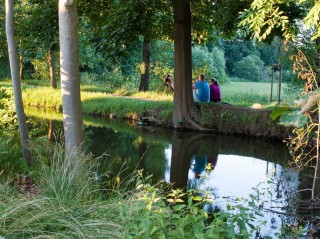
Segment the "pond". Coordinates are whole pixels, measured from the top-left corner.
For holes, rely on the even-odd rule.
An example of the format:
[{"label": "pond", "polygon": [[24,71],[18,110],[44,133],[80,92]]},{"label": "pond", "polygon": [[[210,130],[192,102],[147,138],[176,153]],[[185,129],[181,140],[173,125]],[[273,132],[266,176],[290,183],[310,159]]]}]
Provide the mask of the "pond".
[{"label": "pond", "polygon": [[[264,217],[268,223],[261,230],[261,235],[272,235],[279,230],[285,223],[302,225],[300,218],[304,218],[308,214],[292,209],[291,204],[298,197],[310,198],[309,194],[297,193],[301,189],[310,188],[311,180],[304,176],[305,172],[298,171],[286,165],[292,159],[282,141],[270,141],[246,137],[216,134],[202,134],[195,132],[186,132],[166,130],[161,128],[137,126],[136,122],[102,119],[90,117],[85,117],[85,137],[87,150],[97,157],[104,155],[100,158],[101,164],[97,176],[110,178],[117,177],[122,179],[130,177],[133,171],[143,169],[144,175],[151,175],[154,182],[162,181],[173,183],[175,188],[193,188],[207,191],[213,201],[212,207],[222,209],[228,204],[240,204],[253,197],[259,197],[260,201],[264,201],[263,206]],[[46,121],[41,124],[50,127],[50,132],[63,128],[61,121]],[[309,223],[304,223],[303,227],[309,227]]]}]

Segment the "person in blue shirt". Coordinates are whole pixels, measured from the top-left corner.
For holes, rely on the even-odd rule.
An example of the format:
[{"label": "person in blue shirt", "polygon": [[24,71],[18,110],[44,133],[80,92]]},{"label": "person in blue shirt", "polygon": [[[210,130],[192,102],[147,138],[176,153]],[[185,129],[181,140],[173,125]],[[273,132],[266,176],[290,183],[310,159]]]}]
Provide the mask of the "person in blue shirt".
[{"label": "person in blue shirt", "polygon": [[195,102],[209,102],[210,98],[210,89],[209,85],[205,80],[205,76],[204,74],[200,74],[198,79],[196,83],[193,86],[193,97]]}]

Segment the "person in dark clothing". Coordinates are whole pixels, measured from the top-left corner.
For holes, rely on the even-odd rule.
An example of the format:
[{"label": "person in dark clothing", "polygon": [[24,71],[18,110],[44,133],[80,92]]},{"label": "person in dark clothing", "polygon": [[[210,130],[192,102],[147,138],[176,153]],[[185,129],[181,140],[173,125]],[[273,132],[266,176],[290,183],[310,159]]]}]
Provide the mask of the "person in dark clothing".
[{"label": "person in dark clothing", "polygon": [[210,89],[210,101],[215,102],[220,102],[221,100],[221,92],[220,87],[218,81],[214,78],[213,77],[210,81],[209,85]]}]

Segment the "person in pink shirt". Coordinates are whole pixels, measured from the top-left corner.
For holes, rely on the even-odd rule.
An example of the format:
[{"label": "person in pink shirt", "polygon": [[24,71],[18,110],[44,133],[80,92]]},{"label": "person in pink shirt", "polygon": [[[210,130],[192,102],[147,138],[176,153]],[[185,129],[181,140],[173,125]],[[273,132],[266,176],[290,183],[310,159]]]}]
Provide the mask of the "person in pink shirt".
[{"label": "person in pink shirt", "polygon": [[210,91],[210,101],[215,102],[220,102],[221,100],[221,92],[220,87],[218,81],[214,78],[212,78],[209,83]]}]

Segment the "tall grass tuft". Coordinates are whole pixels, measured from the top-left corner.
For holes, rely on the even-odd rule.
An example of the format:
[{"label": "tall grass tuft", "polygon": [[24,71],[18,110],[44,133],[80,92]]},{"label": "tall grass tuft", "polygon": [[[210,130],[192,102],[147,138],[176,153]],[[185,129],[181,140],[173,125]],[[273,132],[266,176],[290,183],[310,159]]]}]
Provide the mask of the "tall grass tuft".
[{"label": "tall grass tuft", "polygon": [[43,193],[54,201],[60,205],[76,204],[91,200],[97,196],[98,185],[94,177],[94,171],[97,166],[97,164],[90,154],[76,150],[73,153],[70,157],[65,157],[64,149],[60,143],[56,143],[52,152],[52,156],[48,160],[49,165],[42,163],[40,171],[39,180],[40,187],[44,189]]},{"label": "tall grass tuft", "polygon": [[[53,151],[54,153],[49,160],[49,165],[45,163],[41,162],[37,170],[38,193],[28,195],[22,194],[8,183],[4,183],[0,185],[0,237],[9,238],[123,238],[123,227],[119,221],[119,213],[118,198],[114,197],[107,200],[102,200],[102,196],[98,191],[98,183],[94,178],[94,169],[97,165],[90,155],[76,151],[71,157],[65,158],[63,148],[60,144],[56,144]],[[37,160],[44,160],[43,155],[41,154],[37,155]],[[46,150],[42,150],[38,152],[43,152]]]}]

